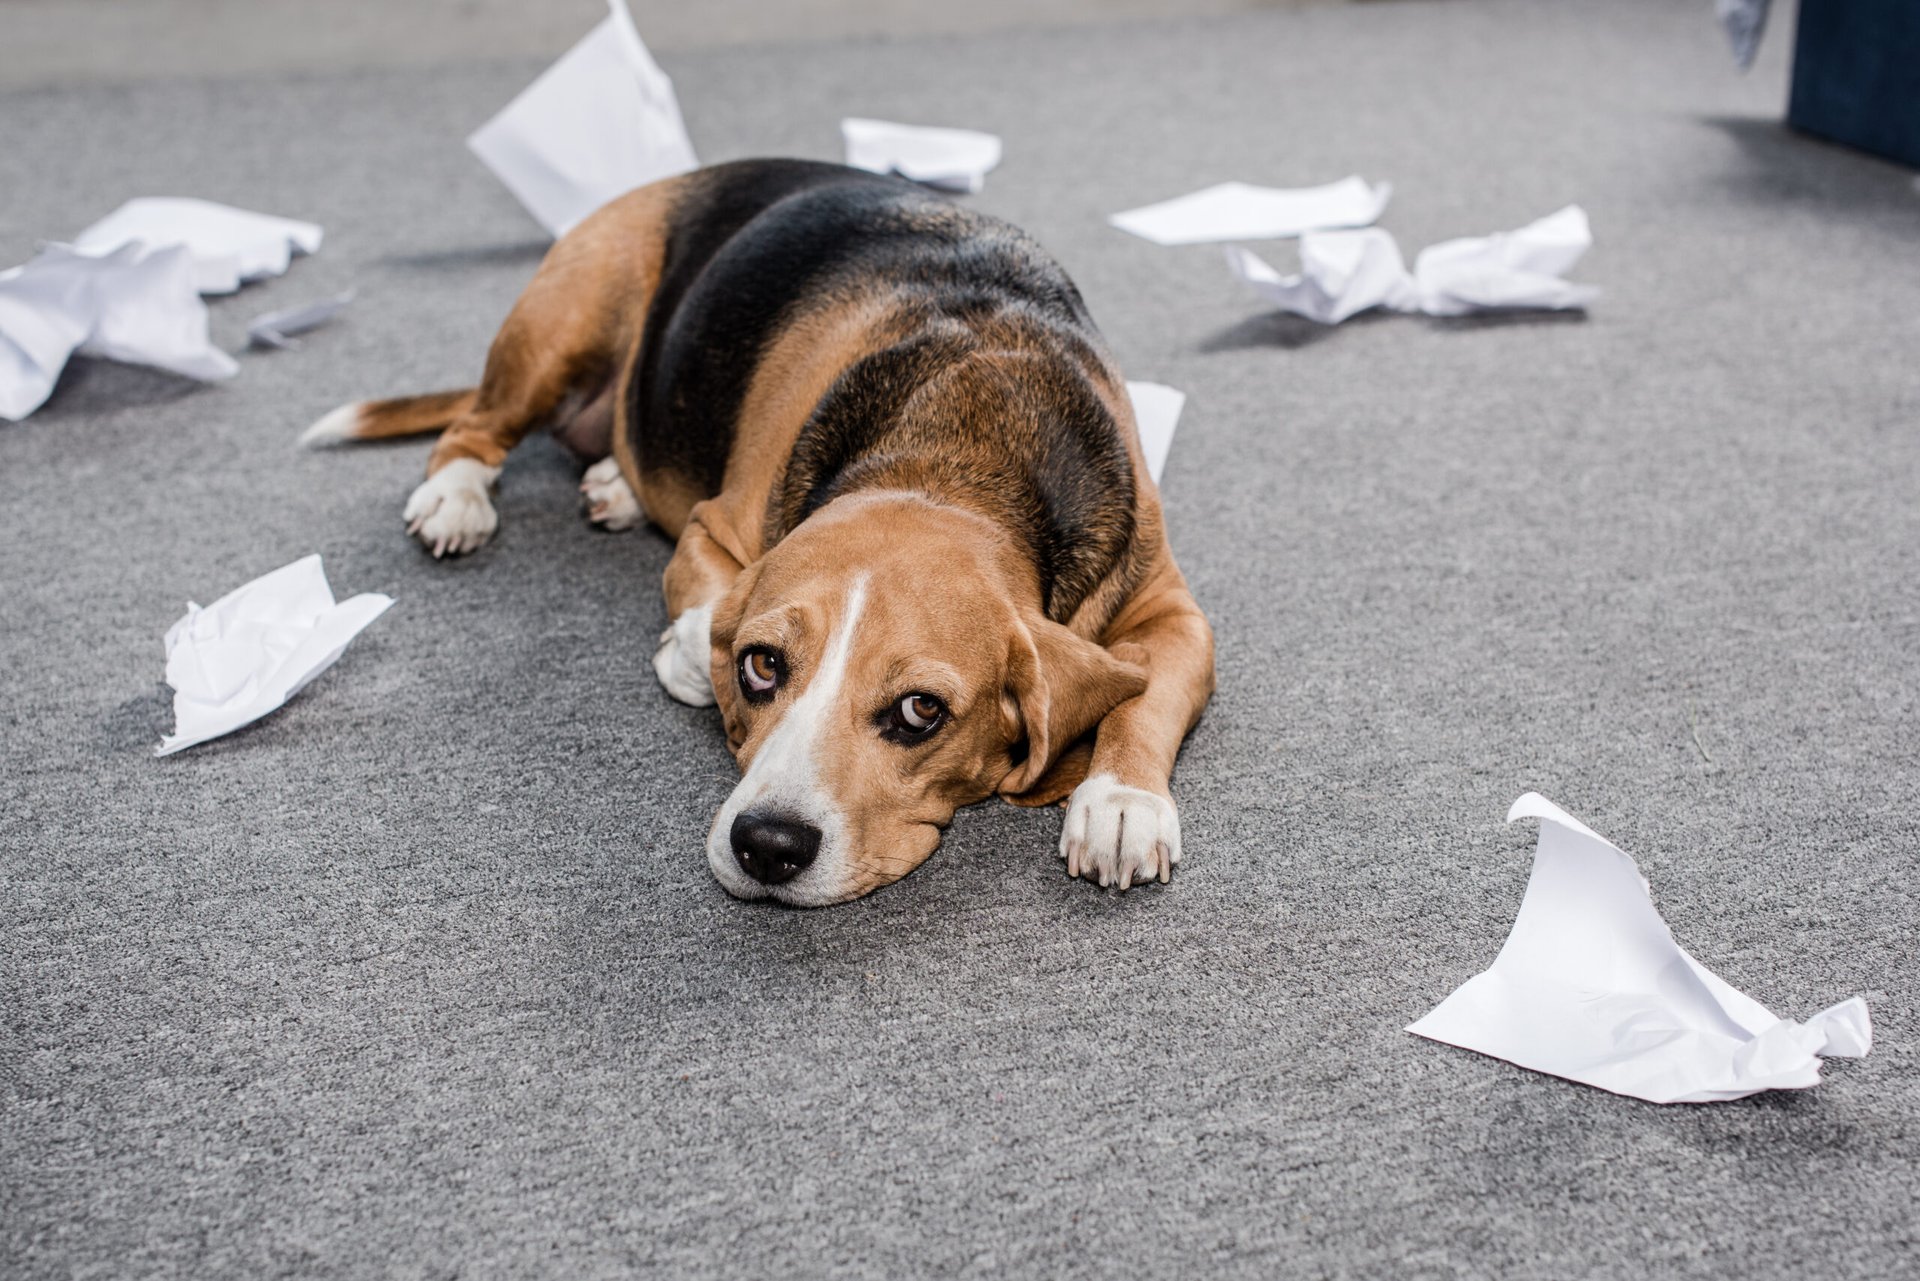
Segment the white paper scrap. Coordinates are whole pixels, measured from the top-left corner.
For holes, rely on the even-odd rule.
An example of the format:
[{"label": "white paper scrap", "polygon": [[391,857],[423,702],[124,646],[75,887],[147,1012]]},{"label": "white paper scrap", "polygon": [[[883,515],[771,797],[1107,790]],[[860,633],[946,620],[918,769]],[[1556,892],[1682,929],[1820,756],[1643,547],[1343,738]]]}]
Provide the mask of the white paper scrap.
[{"label": "white paper scrap", "polygon": [[371,592],[336,604],[317,553],[250,582],[205,608],[190,603],[186,614],[166,632],[166,679],[175,691],[176,732],[163,738],[156,754],[167,755],[223,735],[272,713],[340,658],[350,641],[392,605],[392,598]]},{"label": "white paper scrap", "polygon": [[1378,227],[1308,234],[1300,242],[1302,272],[1285,277],[1256,255],[1240,246],[1229,246],[1224,250],[1233,273],[1273,306],[1326,325],[1337,324],[1362,311],[1381,305],[1407,310],[1417,302],[1417,294],[1393,236]]},{"label": "white paper scrap", "polygon": [[840,123],[848,166],[878,173],[895,173],[924,185],[957,192],[976,193],[983,189],[986,174],[998,165],[1002,157],[1002,141],[997,135],[965,129],[914,126],[863,118],[846,118]]},{"label": "white paper scrap", "polygon": [[1420,296],[1420,309],[1434,316],[1451,316],[1489,310],[1514,309],[1581,309],[1598,297],[1598,289],[1561,280],[1593,243],[1587,216],[1578,205],[1571,205],[1521,228],[1485,237],[1450,240],[1428,247],[1417,256],[1413,272]]},{"label": "white paper scrap", "polygon": [[1273,306],[1323,324],[1336,324],[1374,306],[1444,317],[1499,310],[1567,310],[1584,308],[1600,295],[1597,287],[1562,280],[1592,243],[1588,220],[1580,206],[1572,205],[1515,231],[1443,242],[1421,251],[1410,273],[1391,234],[1380,228],[1309,233],[1300,238],[1301,272],[1287,277],[1245,247],[1229,246],[1225,252],[1230,271]]},{"label": "white paper scrap", "polygon": [[1140,381],[1128,381],[1126,385],[1134,410],[1139,437],[1150,476],[1157,485],[1160,481],[1186,397],[1184,392],[1164,384]]},{"label": "white paper scrap", "polygon": [[552,235],[559,237],[603,204],[632,189],[698,166],[670,80],[651,57],[623,0],[608,0],[610,15],[468,140],[468,145]]},{"label": "white paper scrap", "polygon": [[355,297],[350,289],[341,294],[300,305],[266,312],[249,321],[247,329],[251,346],[290,349],[298,346],[295,336],[326,324],[336,317]]},{"label": "white paper scrap", "polygon": [[194,262],[196,287],[201,294],[229,294],[245,283],[286,273],[293,255],[318,252],[323,230],[316,224],[259,213],[200,199],[168,197],[141,197],[129,201],[79,234],[73,246],[86,254],[103,255],[136,241],[155,247],[186,245]]},{"label": "white paper scrap", "polygon": [[1112,215],[1109,224],[1164,246],[1209,242],[1285,238],[1316,230],[1363,227],[1377,221],[1393,191],[1389,183],[1370,184],[1357,175],[1320,187],[1292,189],[1267,188],[1238,182],[1223,183],[1178,198]]},{"label": "white paper scrap", "polygon": [[50,245],[26,264],[0,273],[0,417],[18,422],[48,398],[70,356],[76,352],[151,366],[199,380],[223,379],[237,373],[237,363],[209,341],[207,309],[196,288],[196,265],[189,249],[181,244],[155,250],[136,242],[103,254],[80,253],[70,246]]},{"label": "white paper scrap", "polygon": [[1764,31],[1770,6],[1769,0],[1716,0],[1716,15],[1728,38],[1738,66],[1744,70],[1750,67],[1754,59]]},{"label": "white paper scrap", "polygon": [[1510,935],[1490,968],[1467,982],[1407,1031],[1623,1095],[1658,1103],[1723,1101],[1771,1089],[1807,1088],[1818,1083],[1820,1057],[1863,1057],[1871,1047],[1871,1021],[1864,1001],[1854,997],[1798,1023],[1780,1019],[1700,965],[1676,942],[1651,901],[1649,888],[1631,857],[1537,794],[1528,792],[1513,805],[1507,820],[1542,819],[1531,876]]}]

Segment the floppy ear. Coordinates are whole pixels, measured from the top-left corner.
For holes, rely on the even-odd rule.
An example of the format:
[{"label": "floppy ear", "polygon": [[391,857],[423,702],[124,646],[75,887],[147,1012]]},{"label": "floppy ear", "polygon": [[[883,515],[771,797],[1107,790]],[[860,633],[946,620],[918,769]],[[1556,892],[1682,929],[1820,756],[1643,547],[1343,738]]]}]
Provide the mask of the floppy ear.
[{"label": "floppy ear", "polygon": [[[1043,804],[1063,794],[1055,764],[1077,759],[1082,777],[1090,754],[1069,751],[1120,703],[1145,691],[1148,674],[1143,667],[1124,661],[1059,624],[1033,614],[1015,625],[1006,679],[1010,747],[1015,748],[1016,763],[999,785],[999,793],[1022,803]],[[1031,796],[1042,783],[1052,795]],[[1025,758],[1018,758],[1017,745],[1025,742]]]},{"label": "floppy ear", "polygon": [[728,592],[713,602],[709,628],[710,640],[709,673],[717,707],[721,713],[730,749],[737,751],[744,740],[744,724],[740,717],[731,652],[749,598],[759,574],[760,561],[738,574]]}]

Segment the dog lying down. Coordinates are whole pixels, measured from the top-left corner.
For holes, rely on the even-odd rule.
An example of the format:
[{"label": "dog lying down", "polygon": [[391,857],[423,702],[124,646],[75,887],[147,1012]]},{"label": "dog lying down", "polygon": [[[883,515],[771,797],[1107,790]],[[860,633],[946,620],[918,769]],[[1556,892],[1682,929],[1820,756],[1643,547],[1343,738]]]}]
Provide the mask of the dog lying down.
[{"label": "dog lying down", "polygon": [[1059,848],[1070,874],[1121,888],[1169,876],[1181,857],[1180,824],[1168,787],[1176,753],[1213,691],[1212,634],[1171,555],[1124,384],[1072,282],[1024,233],[903,181],[827,164],[763,159],[711,167],[630,192],[601,209],[556,243],[492,344],[479,388],[344,405],[307,429],[308,444],[442,431],[403,518],[435,556],[475,551],[498,527],[490,495],[506,454],[533,429],[546,426],[591,463],[582,485],[595,524],[623,530],[648,519],[678,541],[663,578],[669,624],[653,664],[669,695],[691,705],[717,704],[742,775],[706,840],[712,873],[731,894],[814,906],[849,900],[900,878],[930,856],[956,809],[995,794],[1028,806],[1070,798]]}]

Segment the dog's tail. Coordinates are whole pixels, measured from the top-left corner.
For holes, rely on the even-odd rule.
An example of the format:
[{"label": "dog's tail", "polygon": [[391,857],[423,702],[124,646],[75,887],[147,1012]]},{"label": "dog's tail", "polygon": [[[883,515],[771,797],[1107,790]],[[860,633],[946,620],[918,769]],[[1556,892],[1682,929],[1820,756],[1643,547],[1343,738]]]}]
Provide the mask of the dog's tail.
[{"label": "dog's tail", "polygon": [[471,388],[375,401],[353,402],[334,409],[309,426],[299,437],[300,445],[322,447],[344,442],[395,438],[441,430],[472,408],[478,391]]}]

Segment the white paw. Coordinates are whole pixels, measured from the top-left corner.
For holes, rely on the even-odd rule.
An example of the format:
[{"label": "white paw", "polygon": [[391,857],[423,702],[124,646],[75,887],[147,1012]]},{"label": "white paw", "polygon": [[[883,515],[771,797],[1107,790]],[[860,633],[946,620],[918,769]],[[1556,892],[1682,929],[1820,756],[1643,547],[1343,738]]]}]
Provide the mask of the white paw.
[{"label": "white paw", "polygon": [[1181,856],[1179,818],[1172,802],[1156,793],[1120,784],[1112,775],[1105,774],[1085,779],[1071,795],[1059,850],[1071,875],[1096,880],[1103,887],[1115,885],[1124,892],[1130,885],[1156,879],[1165,883]]},{"label": "white paw", "polygon": [[663,633],[654,661],[654,668],[661,683],[672,698],[692,706],[709,706],[715,702],[710,675],[710,632],[711,606],[701,606],[685,610]]},{"label": "white paw", "polygon": [[403,511],[409,534],[417,536],[436,558],[449,554],[462,554],[479,549],[497,529],[498,519],[487,492],[501,470],[470,459],[457,459],[442,466],[413,491]]},{"label": "white paw", "polygon": [[622,474],[616,458],[608,457],[594,464],[586,470],[579,487],[588,504],[588,515],[591,522],[611,531],[625,530],[640,524],[644,517],[644,512],[634,492]]}]

